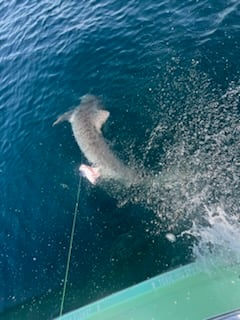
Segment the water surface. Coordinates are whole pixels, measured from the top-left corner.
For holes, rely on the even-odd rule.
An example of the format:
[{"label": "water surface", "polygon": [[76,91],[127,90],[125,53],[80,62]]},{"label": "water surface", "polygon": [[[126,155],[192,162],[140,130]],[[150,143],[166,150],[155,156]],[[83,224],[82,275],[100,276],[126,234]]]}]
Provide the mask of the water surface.
[{"label": "water surface", "polygon": [[[235,230],[239,224],[235,218],[239,213],[239,138],[240,6],[238,1],[163,1],[159,4],[155,1],[57,1],[11,1],[0,3],[0,68],[1,72],[0,101],[0,184],[1,188],[0,279],[0,309],[3,313],[14,307],[18,308],[4,315],[4,319],[23,319],[21,305],[30,300],[34,316],[28,315],[29,319],[52,319],[58,312],[78,183],[78,169],[82,156],[67,124],[52,128],[52,124],[58,115],[78,104],[80,96],[90,93],[100,96],[111,115],[103,131],[112,148],[125,163],[153,173],[163,182],[160,190],[153,185],[147,193],[118,191],[105,187],[92,188],[85,180],[82,186],[66,306],[67,311],[194,259],[192,249],[196,238],[215,241],[204,228],[215,213],[227,222],[219,225],[221,230],[226,224]],[[168,232],[174,233],[177,240],[172,243],[165,238]],[[202,227],[191,230],[193,221]],[[181,233],[191,228],[190,237]],[[47,300],[50,306],[41,307]]]}]

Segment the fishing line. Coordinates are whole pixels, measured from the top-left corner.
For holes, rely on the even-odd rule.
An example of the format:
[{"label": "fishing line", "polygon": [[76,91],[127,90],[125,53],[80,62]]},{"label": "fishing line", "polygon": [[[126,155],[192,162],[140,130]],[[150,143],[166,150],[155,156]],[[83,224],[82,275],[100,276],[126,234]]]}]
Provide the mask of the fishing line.
[{"label": "fishing line", "polygon": [[64,281],[62,296],[60,310],[59,316],[62,316],[64,303],[66,294],[66,289],[68,278],[70,264],[72,251],[73,242],[76,224],[77,213],[78,209],[79,201],[81,186],[82,177],[80,174],[79,181],[75,207],[73,219],[71,234],[69,246],[67,262],[65,274]]}]

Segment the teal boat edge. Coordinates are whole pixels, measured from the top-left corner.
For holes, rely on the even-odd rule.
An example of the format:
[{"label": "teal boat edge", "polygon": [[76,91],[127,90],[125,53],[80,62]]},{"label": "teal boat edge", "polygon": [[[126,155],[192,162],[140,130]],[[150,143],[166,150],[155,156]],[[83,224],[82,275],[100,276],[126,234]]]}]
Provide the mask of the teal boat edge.
[{"label": "teal boat edge", "polygon": [[175,319],[181,320],[202,319],[208,319],[217,315],[229,312],[240,308],[240,265],[228,266],[216,266],[207,268],[196,262],[195,262],[154,277],[141,283],[113,294],[107,297],[59,317],[55,320],[86,320],[109,319],[124,320],[122,319],[140,320]]}]

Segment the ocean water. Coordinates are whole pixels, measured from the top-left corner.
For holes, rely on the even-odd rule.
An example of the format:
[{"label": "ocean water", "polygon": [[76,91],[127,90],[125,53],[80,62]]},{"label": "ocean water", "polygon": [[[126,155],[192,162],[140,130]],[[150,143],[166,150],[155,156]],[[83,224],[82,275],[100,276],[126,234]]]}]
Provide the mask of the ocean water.
[{"label": "ocean water", "polygon": [[124,190],[116,185],[100,185],[92,188],[86,180],[82,183],[77,221],[64,311],[68,311],[160,273],[196,259],[217,255],[232,263],[239,261],[240,141],[240,81],[240,3],[234,0],[196,1],[77,1],[0,1],[0,78],[0,184],[1,188],[0,207],[0,318],[5,319],[51,319],[58,315],[79,178],[77,170],[83,158],[75,142],[68,124],[51,127],[58,115],[78,105],[82,95],[89,93],[99,96],[111,115],[103,129],[103,133],[111,147],[123,162],[154,177],[147,188]]}]

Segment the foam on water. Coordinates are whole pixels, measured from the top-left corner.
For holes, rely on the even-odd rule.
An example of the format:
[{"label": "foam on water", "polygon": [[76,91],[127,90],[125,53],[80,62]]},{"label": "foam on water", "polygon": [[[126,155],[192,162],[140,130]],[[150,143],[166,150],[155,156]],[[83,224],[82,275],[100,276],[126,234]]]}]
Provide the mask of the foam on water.
[{"label": "foam on water", "polygon": [[223,264],[231,264],[240,262],[240,232],[239,217],[230,213],[226,212],[224,209],[224,205],[220,206],[205,207],[205,212],[204,217],[206,220],[206,225],[193,223],[192,229],[187,232],[196,238],[197,242],[193,248],[193,252],[195,256],[201,263],[206,264],[216,264],[217,261],[219,261]]}]

